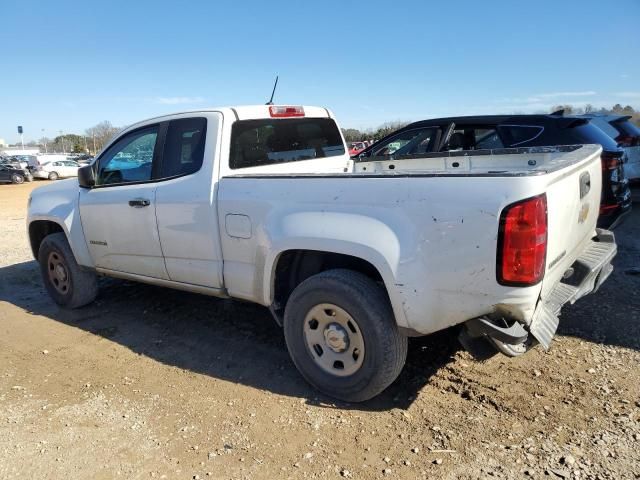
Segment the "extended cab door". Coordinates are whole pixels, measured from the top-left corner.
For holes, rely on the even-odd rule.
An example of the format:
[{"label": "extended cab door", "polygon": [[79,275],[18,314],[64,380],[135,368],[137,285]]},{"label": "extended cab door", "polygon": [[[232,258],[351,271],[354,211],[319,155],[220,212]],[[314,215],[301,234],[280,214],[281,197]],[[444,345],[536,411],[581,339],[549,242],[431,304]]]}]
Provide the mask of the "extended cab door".
[{"label": "extended cab door", "polygon": [[222,115],[216,112],[203,112],[197,116],[193,114],[176,117],[169,121],[161,164],[159,169],[156,196],[156,212],[161,245],[169,278],[173,281],[214,288],[222,288],[222,256],[217,214],[217,195]]},{"label": "extended cab door", "polygon": [[96,185],[92,189],[80,189],[80,211],[83,230],[89,250],[96,267],[161,279],[168,279],[160,244],[156,220],[156,185],[153,180],[153,167],[158,161],[162,143],[163,125],[153,124],[126,133],[112,144],[97,160]]}]

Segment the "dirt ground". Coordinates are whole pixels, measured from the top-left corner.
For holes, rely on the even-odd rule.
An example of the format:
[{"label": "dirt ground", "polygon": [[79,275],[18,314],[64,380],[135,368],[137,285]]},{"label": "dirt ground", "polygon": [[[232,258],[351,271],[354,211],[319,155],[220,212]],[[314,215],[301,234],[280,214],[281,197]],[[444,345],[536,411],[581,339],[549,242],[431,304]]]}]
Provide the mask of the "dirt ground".
[{"label": "dirt ground", "polygon": [[478,363],[458,347],[453,330],[410,342],[409,360],[400,378],[379,397],[365,404],[342,404],[321,396],[304,382],[288,358],[282,334],[265,308],[115,280],[102,280],[97,303],[77,311],[59,310],[43,291],[37,266],[30,254],[25,229],[26,202],[33,185],[0,185],[0,478],[136,479],[141,478],[195,479],[378,478],[521,478],[640,479],[640,276],[628,270],[640,266],[640,205],[616,232],[620,249],[614,273],[600,291],[563,310],[559,334],[548,353],[539,348],[514,360],[499,355]]}]

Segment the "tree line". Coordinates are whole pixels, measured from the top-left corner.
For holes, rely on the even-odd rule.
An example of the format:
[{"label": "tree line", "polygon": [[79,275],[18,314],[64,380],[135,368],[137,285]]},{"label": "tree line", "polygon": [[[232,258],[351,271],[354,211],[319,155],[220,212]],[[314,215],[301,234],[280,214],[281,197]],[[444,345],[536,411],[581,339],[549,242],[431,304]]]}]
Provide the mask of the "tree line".
[{"label": "tree line", "polygon": [[[577,107],[567,104],[565,105],[557,105],[552,107],[549,112],[538,112],[541,113],[552,113],[559,110],[564,110],[564,115],[576,115],[594,113],[624,115],[628,115],[632,117],[632,121],[640,126],[640,110],[636,110],[630,105],[623,106],[619,103],[609,109],[605,108],[596,108],[592,105],[588,104],[583,107]],[[342,130],[346,143],[368,140],[378,141],[387,135],[408,124],[410,122],[386,122],[376,129],[362,130],[351,128],[343,128]]]},{"label": "tree line", "polygon": [[109,121],[103,121],[92,127],[85,130],[84,134],[80,135],[71,133],[67,134],[61,134],[53,138],[43,137],[36,141],[32,141],[25,143],[25,147],[40,147],[41,151],[51,153],[88,153],[94,155],[103,148],[106,143],[117,133],[122,129],[118,127],[114,127]]},{"label": "tree line", "polygon": [[550,109],[550,113],[560,110],[564,110],[564,115],[572,115],[591,114],[595,113],[600,114],[608,114],[629,116],[633,117],[631,119],[636,125],[640,126],[640,110],[635,110],[630,104],[623,107],[620,103],[615,105],[609,109],[605,108],[596,108],[592,105],[588,104],[583,107],[575,107],[569,104],[564,105],[556,105]]}]

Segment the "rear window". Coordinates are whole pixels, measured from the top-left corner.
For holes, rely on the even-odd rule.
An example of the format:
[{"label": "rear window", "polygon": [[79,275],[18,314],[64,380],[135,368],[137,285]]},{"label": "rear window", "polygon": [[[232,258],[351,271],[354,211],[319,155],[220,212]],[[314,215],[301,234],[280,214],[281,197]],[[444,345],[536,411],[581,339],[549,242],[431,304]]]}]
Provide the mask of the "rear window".
[{"label": "rear window", "polygon": [[336,124],[332,119],[316,118],[297,118],[295,119],[274,119],[244,120],[235,122],[232,127],[230,157],[230,165],[232,169],[244,168],[338,156],[345,154],[345,148]]},{"label": "rear window", "polygon": [[591,123],[588,123],[564,129],[560,132],[565,132],[562,136],[563,144],[600,144],[604,150],[613,151],[618,149],[616,141],[614,140],[599,128]]}]

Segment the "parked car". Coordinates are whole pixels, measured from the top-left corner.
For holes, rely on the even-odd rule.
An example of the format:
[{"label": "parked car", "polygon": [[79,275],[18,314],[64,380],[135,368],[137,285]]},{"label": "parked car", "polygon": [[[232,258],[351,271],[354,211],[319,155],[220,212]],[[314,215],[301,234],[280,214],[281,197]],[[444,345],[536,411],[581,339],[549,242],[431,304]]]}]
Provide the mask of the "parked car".
[{"label": "parked car", "polygon": [[630,121],[631,116],[600,114],[586,114],[581,116],[590,119],[591,123],[595,125],[616,141],[619,146],[626,152],[627,161],[624,166],[625,173],[630,181],[634,183],[640,182],[640,128]]},{"label": "parked car", "polygon": [[36,167],[32,171],[32,173],[35,178],[43,179],[56,180],[60,178],[72,177],[76,177],[78,173],[77,173],[80,166],[77,162],[70,160],[60,160],[45,163]]},{"label": "parked car", "polygon": [[21,168],[17,168],[10,164],[4,163],[0,163],[0,182],[5,183],[9,183],[20,184],[26,181],[31,182],[33,178],[30,173],[26,170]]},{"label": "parked car", "polygon": [[16,168],[25,169],[28,167],[28,163],[27,158],[29,156],[12,156],[5,158],[1,163],[8,163],[15,166]]},{"label": "parked car", "polygon": [[46,153],[48,154],[41,154],[30,156],[29,161],[29,169],[33,170],[40,166],[50,162],[63,161],[70,160],[66,154]]},{"label": "parked car", "polygon": [[525,353],[536,341],[548,349],[557,327],[559,308],[598,288],[609,275],[616,246],[612,233],[596,228],[601,188],[600,145],[510,149],[467,159],[449,152],[398,162],[391,160],[352,162],[332,113],[321,107],[262,105],[208,110],[158,117],[134,124],[115,137],[93,164],[80,168],[77,182],[61,182],[35,189],[28,203],[28,231],[33,254],[39,262],[45,287],[56,304],[74,309],[95,300],[98,274],[216,296],[237,298],[267,306],[283,329],[288,351],[303,377],[325,394],[349,401],[364,401],[378,394],[396,379],[405,363],[408,336],[426,335],[455,325],[464,325],[465,343],[489,339],[500,351],[513,356]]},{"label": "parked car", "polygon": [[7,157],[0,160],[0,165],[3,165],[9,167],[18,169],[22,169],[22,166],[20,162],[10,157]]},{"label": "parked car", "polygon": [[523,115],[477,116],[442,118],[421,121],[410,124],[384,138],[359,154],[358,158],[378,157],[409,158],[435,152],[465,152],[469,155],[479,155],[478,150],[491,150],[507,148],[530,147],[581,144],[598,144],[602,146],[602,197],[598,227],[614,228],[631,209],[631,193],[624,169],[625,153],[611,138],[586,118],[566,117],[559,113],[547,115]]},{"label": "parked car", "polygon": [[79,155],[78,155],[74,158],[73,159],[81,165],[85,165],[91,163],[92,159],[93,161],[93,156],[88,154],[81,154]]}]

